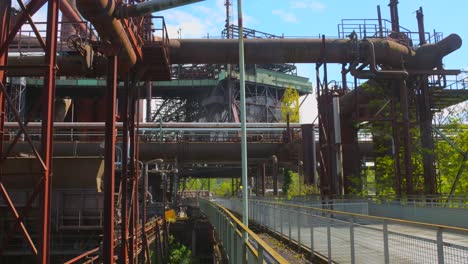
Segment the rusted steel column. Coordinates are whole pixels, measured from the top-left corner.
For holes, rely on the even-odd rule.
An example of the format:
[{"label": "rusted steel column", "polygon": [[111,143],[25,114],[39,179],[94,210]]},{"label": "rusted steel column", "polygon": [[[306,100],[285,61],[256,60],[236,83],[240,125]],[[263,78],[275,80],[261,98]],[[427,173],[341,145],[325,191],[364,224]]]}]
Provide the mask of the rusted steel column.
[{"label": "rusted steel column", "polygon": [[[360,170],[362,156],[359,151],[358,134],[358,128],[355,127],[354,122],[348,119],[344,119],[342,115],[341,120],[341,128],[343,155],[343,164],[344,186],[344,190],[345,194],[350,194],[353,190],[358,192],[362,190]],[[360,181],[353,181],[357,179]]]},{"label": "rusted steel column", "polygon": [[436,194],[436,174],[435,170],[434,147],[434,143],[432,131],[432,124],[433,114],[431,110],[430,96],[427,77],[423,76],[422,83],[420,89],[420,93],[418,98],[419,112],[420,129],[422,152],[422,159],[424,172],[425,194]]},{"label": "rusted steel column", "polygon": [[390,4],[389,4],[391,16],[392,30],[392,31],[397,32],[399,32],[399,23],[398,4],[398,0],[390,0]]},{"label": "rusted steel column", "polygon": [[129,126],[129,133],[130,143],[129,147],[130,151],[129,164],[129,172],[131,184],[131,198],[132,202],[131,203],[129,235],[129,263],[136,263],[135,260],[137,255],[136,252],[137,240],[138,242],[137,235],[138,230],[137,227],[138,222],[136,213],[137,201],[137,192],[138,188],[136,179],[137,177],[136,168],[137,166],[135,157],[136,153],[135,136],[135,114],[136,106],[135,93],[135,89],[133,79],[132,83],[129,88],[129,116],[128,120]]},{"label": "rusted steel column", "polygon": [[128,114],[128,98],[129,82],[128,77],[125,80],[125,85],[121,99],[122,103],[121,116],[123,126],[122,131],[122,162],[121,183],[122,187],[121,206],[121,215],[122,219],[121,224],[121,244],[119,256],[119,263],[123,264],[127,263],[128,255],[128,207],[129,203],[128,188],[128,149],[129,137]]},{"label": "rusted steel column", "polygon": [[405,80],[400,80],[400,109],[402,113],[403,136],[404,152],[404,163],[406,183],[406,194],[413,194],[413,177],[412,173],[411,150],[411,143],[410,124],[409,111],[408,94],[409,92]]},{"label": "rusted steel column", "polygon": [[117,56],[108,56],[107,86],[106,91],[106,124],[105,135],[104,178],[104,219],[103,258],[103,263],[108,264],[114,263],[114,203],[115,169],[115,154],[116,132],[116,104],[117,82]]},{"label": "rusted steel column", "polygon": [[394,94],[391,100],[392,131],[393,143],[394,171],[395,169],[395,186],[394,188],[395,192],[398,196],[401,195],[401,176],[400,157],[399,152],[400,154],[400,131],[398,121],[397,104],[397,100]]},{"label": "rusted steel column", "polygon": [[379,32],[379,37],[383,38],[384,34],[383,36],[383,27],[382,22],[381,9],[379,4],[377,7],[378,18]]},{"label": "rusted steel column", "polygon": [[304,182],[306,184],[315,184],[315,174],[316,170],[315,157],[316,153],[315,152],[315,139],[314,124],[306,124],[301,126],[302,138],[303,160]]},{"label": "rusted steel column", "polygon": [[[434,153],[434,142],[432,134],[432,124],[433,114],[431,110],[431,101],[427,76],[421,76],[422,80],[421,79],[420,93],[418,99],[420,128],[422,152],[424,174],[425,190],[425,194],[436,194],[436,177]],[[422,7],[416,12],[418,24],[419,37],[420,41],[420,45],[424,45],[427,43],[425,35],[424,16]]]},{"label": "rusted steel column", "polygon": [[420,45],[423,45],[427,43],[426,40],[425,35],[424,16],[422,7],[420,7],[420,9],[416,11],[416,15],[418,24],[418,29],[419,35]]},{"label": "rusted steel column", "polygon": [[152,81],[148,81],[145,83],[146,89],[146,122],[152,122],[152,103],[151,105],[152,99],[152,91],[153,85]]},{"label": "rusted steel column", "polygon": [[41,244],[40,255],[41,263],[49,263],[50,259],[50,220],[51,206],[52,168],[53,134],[54,108],[56,69],[57,40],[58,30],[58,22],[59,0],[49,0],[48,7],[47,33],[45,56],[45,62],[48,66],[44,80],[44,85],[42,95],[43,102],[42,107],[41,151],[41,155],[45,165],[45,169],[43,172],[43,179],[42,181],[43,187],[41,220],[42,224],[40,236]]}]

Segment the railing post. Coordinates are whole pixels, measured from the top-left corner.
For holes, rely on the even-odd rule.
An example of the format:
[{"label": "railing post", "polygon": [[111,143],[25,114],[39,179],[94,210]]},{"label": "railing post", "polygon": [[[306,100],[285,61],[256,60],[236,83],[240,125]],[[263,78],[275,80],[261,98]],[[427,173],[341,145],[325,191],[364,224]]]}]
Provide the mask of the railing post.
[{"label": "railing post", "polygon": [[289,211],[288,218],[288,223],[289,229],[288,236],[290,245],[292,241],[292,219],[291,219],[292,217],[291,212],[292,214],[292,210],[287,210]]},{"label": "railing post", "polygon": [[283,222],[284,224],[283,219],[283,214],[281,206],[279,206],[280,218],[280,225],[281,225],[280,227],[281,235],[284,235],[283,230]]},{"label": "railing post", "polygon": [[234,245],[234,249],[232,253],[232,256],[229,256],[233,258],[233,262],[231,262],[237,264],[239,259],[238,255],[238,251],[237,247],[238,243],[237,238],[238,240],[238,235],[236,231],[236,227],[234,227],[234,239],[233,241]]},{"label": "railing post", "polygon": [[[312,219],[310,221],[310,228],[311,250],[311,263],[313,263],[314,259],[314,231],[313,220],[313,216]],[[312,214],[311,215],[312,217]]]},{"label": "railing post", "polygon": [[444,257],[443,240],[443,233],[442,228],[438,228],[437,231],[437,249],[438,263],[440,264],[444,264]]},{"label": "railing post", "polygon": [[301,247],[301,222],[300,220],[301,216],[300,209],[298,209],[297,214],[297,226],[298,242],[298,249],[300,253]]},{"label": "railing post", "polygon": [[264,259],[263,248],[264,247],[259,246],[258,249],[258,258],[257,263],[259,264],[263,264]]},{"label": "railing post", "polygon": [[387,264],[389,263],[389,252],[388,235],[388,225],[386,220],[384,220],[383,225],[383,230],[384,248],[384,262]]},{"label": "railing post", "polygon": [[276,232],[276,205],[274,205],[272,206],[273,216],[273,227],[272,229],[275,234]]},{"label": "railing post", "polygon": [[354,233],[354,217],[351,217],[350,222],[350,240],[351,260],[351,264],[355,264],[355,250]]},{"label": "railing post", "polygon": [[331,214],[329,213],[327,213],[327,240],[328,258],[328,263],[332,264],[332,256],[331,239]]}]

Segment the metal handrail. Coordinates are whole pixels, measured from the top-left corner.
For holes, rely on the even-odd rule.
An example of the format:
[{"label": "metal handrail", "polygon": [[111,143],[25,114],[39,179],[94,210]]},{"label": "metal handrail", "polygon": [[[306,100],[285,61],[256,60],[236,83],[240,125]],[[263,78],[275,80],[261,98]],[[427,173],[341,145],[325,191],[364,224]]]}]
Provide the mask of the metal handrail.
[{"label": "metal handrail", "polygon": [[[468,229],[463,228],[381,217],[372,216],[313,207],[257,200],[251,200],[249,207],[249,218],[271,232],[310,252],[313,260],[316,256],[328,259],[329,263],[334,261],[342,263],[465,263],[468,258],[468,244],[464,242],[468,234]],[[218,199],[218,203],[235,212],[241,213],[240,208],[241,204],[238,199]]]},{"label": "metal handrail", "polygon": [[279,202],[271,202],[259,200],[251,199],[252,202],[259,202],[267,204],[276,205],[286,206],[294,208],[312,210],[325,213],[336,215],[346,216],[351,217],[356,217],[379,221],[386,221],[389,223],[401,224],[405,225],[410,225],[425,228],[436,229],[440,228],[445,229],[448,231],[457,232],[462,232],[468,234],[468,229],[459,227],[450,226],[420,222],[398,219],[378,216],[374,216],[368,215],[349,212],[338,211],[329,209],[325,209],[316,207],[292,204]]},{"label": "metal handrail", "polygon": [[[265,259],[265,253],[269,256],[274,263],[290,263],[280,255],[265,242],[224,207],[204,199],[200,199],[199,202],[201,211],[206,215],[215,228],[218,237],[223,245],[226,252],[229,258],[230,263],[244,263],[243,259],[247,258],[247,263],[263,263]],[[242,243],[242,247],[245,247],[249,252],[245,251],[246,255],[242,256],[243,249],[237,247],[239,241]],[[249,239],[245,242],[242,241],[242,235],[245,231],[248,235]]]}]

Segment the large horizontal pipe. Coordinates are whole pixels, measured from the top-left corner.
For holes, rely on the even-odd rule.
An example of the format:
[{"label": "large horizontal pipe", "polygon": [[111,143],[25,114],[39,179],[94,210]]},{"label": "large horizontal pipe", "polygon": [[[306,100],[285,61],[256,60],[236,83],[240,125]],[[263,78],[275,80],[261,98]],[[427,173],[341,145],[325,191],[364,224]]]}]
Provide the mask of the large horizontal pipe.
[{"label": "large horizontal pipe", "polygon": [[114,16],[117,18],[121,18],[138,17],[150,14],[156,12],[165,10],[177,7],[194,3],[203,1],[205,0],[153,0],[139,3],[131,5],[123,5],[116,9]]},{"label": "large horizontal pipe", "polygon": [[[356,42],[345,39],[316,39],[299,38],[295,39],[245,39],[245,59],[247,64],[290,63],[315,63],[319,62],[338,63],[348,63],[355,59],[358,53],[365,54],[367,46],[360,42],[356,45]],[[234,39],[182,39],[178,40],[171,40],[170,59],[172,64],[190,64],[194,63],[223,64],[230,63],[234,64],[238,62],[238,41]],[[377,63],[389,65],[401,65],[401,58],[414,55],[414,52],[402,45],[391,41],[380,39],[372,39],[368,41],[374,43]],[[363,50],[356,50],[356,47]]]},{"label": "large horizontal pipe", "polygon": [[[189,128],[198,128],[221,129],[240,129],[241,126],[240,123],[161,123],[140,123],[138,127],[143,129],[147,128],[149,129],[170,128],[176,129]],[[105,129],[105,122],[77,122],[73,123],[69,122],[54,122],[54,128],[59,129]],[[247,128],[277,128],[284,129],[288,127],[288,125],[285,123],[247,123]],[[10,129],[15,129],[19,127],[17,122],[5,122],[5,128]],[[27,125],[28,128],[41,128],[41,122],[32,122]],[[289,127],[294,128],[301,128],[301,123],[290,123]],[[117,122],[116,125],[117,128],[122,128],[123,126],[122,122]]]},{"label": "large horizontal pipe", "polygon": [[[318,62],[337,63],[349,63],[357,59],[365,60],[368,53],[369,41],[374,44],[376,64],[382,64],[399,68],[403,59],[406,63],[406,69],[432,69],[440,64],[443,57],[461,46],[461,38],[457,35],[453,34],[436,44],[429,44],[420,48],[415,52],[405,46],[391,41],[379,39],[372,39],[356,43],[350,40],[338,39],[327,39],[323,42],[318,39],[245,39],[246,63],[251,64],[286,63],[314,63]],[[230,39],[182,39],[170,41],[170,64],[216,64],[237,63],[238,59],[237,41]],[[86,68],[84,59],[79,56],[58,56],[59,76],[104,76],[106,69],[105,59],[97,57],[92,70]],[[19,57],[9,56],[9,65],[28,65],[41,64],[44,60],[44,56],[35,56]],[[24,76],[24,69],[12,69],[8,71],[8,76]],[[152,46],[144,49],[144,55],[149,56],[161,48]],[[44,74],[39,70],[34,70],[27,75]]]}]

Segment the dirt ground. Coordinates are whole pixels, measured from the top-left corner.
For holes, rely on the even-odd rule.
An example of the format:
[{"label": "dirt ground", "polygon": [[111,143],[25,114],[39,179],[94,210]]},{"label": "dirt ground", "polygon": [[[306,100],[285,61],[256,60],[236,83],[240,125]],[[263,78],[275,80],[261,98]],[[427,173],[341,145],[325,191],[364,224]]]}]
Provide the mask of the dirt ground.
[{"label": "dirt ground", "polygon": [[300,255],[290,249],[285,245],[279,241],[275,239],[269,235],[264,233],[261,233],[257,235],[259,235],[261,239],[262,239],[267,243],[282,256],[291,263],[298,264],[305,264],[312,263],[304,259],[303,255]]}]

